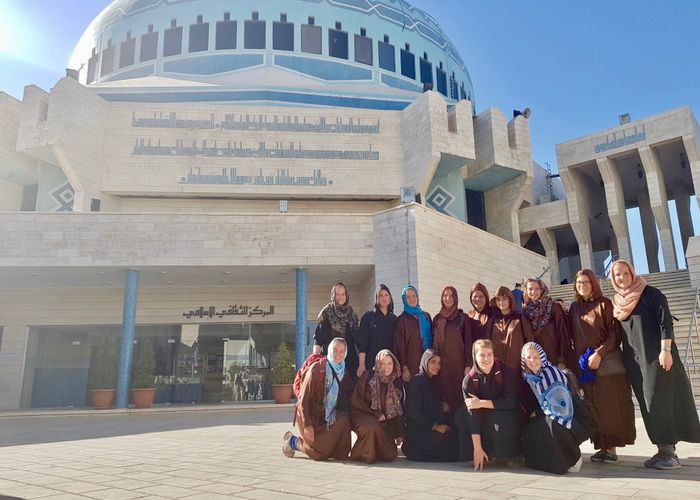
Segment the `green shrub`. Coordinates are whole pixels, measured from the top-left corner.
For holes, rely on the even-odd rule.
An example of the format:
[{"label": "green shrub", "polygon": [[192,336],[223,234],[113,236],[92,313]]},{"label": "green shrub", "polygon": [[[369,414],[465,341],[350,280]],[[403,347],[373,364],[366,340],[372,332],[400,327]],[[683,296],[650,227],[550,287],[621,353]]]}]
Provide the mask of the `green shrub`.
[{"label": "green shrub", "polygon": [[292,384],[295,376],[294,358],[283,341],[282,342],[272,367],[272,384],[280,385],[281,384]]},{"label": "green shrub", "polygon": [[89,377],[89,381],[90,389],[116,389],[118,366],[118,348],[117,339],[108,337],[104,337],[98,345],[94,348]]},{"label": "green shrub", "polygon": [[151,388],[155,387],[155,378],[154,374],[155,368],[154,352],[150,341],[143,339],[137,344],[135,351],[132,369],[131,388]]}]

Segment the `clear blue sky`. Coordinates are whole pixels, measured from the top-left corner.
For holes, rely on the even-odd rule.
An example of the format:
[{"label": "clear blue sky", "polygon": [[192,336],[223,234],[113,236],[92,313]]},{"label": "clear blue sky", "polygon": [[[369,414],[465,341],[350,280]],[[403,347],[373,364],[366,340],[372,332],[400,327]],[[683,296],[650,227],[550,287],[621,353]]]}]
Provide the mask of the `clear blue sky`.
[{"label": "clear blue sky", "polygon": [[[700,19],[700,0],[591,0],[578,2],[553,0],[411,0],[414,5],[427,11],[439,22],[463,56],[473,79],[477,112],[489,107],[500,108],[508,117],[513,109],[531,108],[534,112],[530,120],[534,159],[541,164],[548,162],[556,169],[555,144],[616,125],[618,115],[627,112],[635,119],[683,106],[690,106],[694,113],[700,113],[700,39],[697,34],[697,24]],[[73,48],[90,21],[110,2],[105,0],[0,0],[0,90],[21,98],[24,85],[35,84],[47,90],[62,76]],[[639,272],[645,272],[646,266],[638,214],[634,211],[629,214],[635,262]],[[700,234],[700,213],[693,202],[696,234]]]}]

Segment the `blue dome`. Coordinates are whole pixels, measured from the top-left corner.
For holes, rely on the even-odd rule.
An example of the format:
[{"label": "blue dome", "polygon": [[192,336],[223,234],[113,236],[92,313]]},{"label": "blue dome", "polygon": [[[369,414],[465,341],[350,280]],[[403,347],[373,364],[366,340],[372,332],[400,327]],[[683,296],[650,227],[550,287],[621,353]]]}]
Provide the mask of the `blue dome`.
[{"label": "blue dome", "polygon": [[458,52],[431,15],[400,0],[118,0],[107,7],[90,25],[82,37],[71,58],[71,67],[80,69],[80,80],[111,100],[155,102],[210,101],[240,101],[281,102],[296,105],[335,105],[365,108],[402,109],[427,88],[441,92],[449,103],[474,98],[473,86],[466,67]]}]

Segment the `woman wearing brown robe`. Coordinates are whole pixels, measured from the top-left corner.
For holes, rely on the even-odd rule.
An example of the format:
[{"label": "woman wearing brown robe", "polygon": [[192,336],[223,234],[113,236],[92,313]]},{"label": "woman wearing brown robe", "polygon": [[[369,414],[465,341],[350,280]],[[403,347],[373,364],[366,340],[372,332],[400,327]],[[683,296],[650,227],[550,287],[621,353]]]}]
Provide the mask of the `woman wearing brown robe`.
[{"label": "woman wearing brown robe", "polygon": [[[570,328],[573,340],[575,356],[578,361],[577,372],[579,378],[584,375],[581,385],[586,398],[592,405],[596,422],[598,428],[592,439],[595,449],[600,450],[590,458],[593,462],[617,463],[616,447],[633,444],[636,437],[634,411],[631,390],[621,356],[621,333],[619,324],[613,315],[613,306],[610,300],[602,296],[602,290],[594,271],[583,269],[576,274],[574,287],[575,299],[569,310]],[[587,381],[586,373],[588,370],[595,371],[595,378]],[[582,363],[587,370],[581,370]]]},{"label": "woman wearing brown robe", "polygon": [[300,432],[300,437],[294,436],[292,432],[284,433],[282,450],[286,457],[293,457],[296,451],[302,452],[314,460],[326,460],[330,458],[341,460],[347,460],[351,447],[351,424],[348,414],[354,383],[345,366],[347,347],[345,340],[341,338],[334,338],[328,346],[328,355],[310,365],[304,374],[296,407],[296,419]]},{"label": "woman wearing brown robe", "polygon": [[541,279],[532,277],[525,281],[525,300],[523,308],[523,314],[529,320],[533,330],[535,341],[544,349],[547,359],[561,369],[568,367],[574,368],[575,364],[567,317],[561,306],[548,296],[548,287]]},{"label": "woman wearing brown robe", "polygon": [[395,347],[393,351],[399,361],[402,372],[402,379],[404,383],[409,383],[412,377],[418,373],[423,352],[432,347],[431,316],[420,308],[417,289],[413,285],[409,285],[404,288],[402,295],[404,310],[398,318],[394,336]]},{"label": "woman wearing brown robe", "polygon": [[515,299],[511,291],[506,286],[501,286],[496,291],[491,301],[491,305],[495,311],[487,326],[488,338],[493,343],[496,357],[508,366],[519,376],[521,371],[520,358],[522,347],[527,342],[533,341],[534,337],[530,323],[521,313],[516,310]]},{"label": "woman wearing brown robe", "polygon": [[399,364],[394,355],[387,348],[377,353],[372,371],[363,373],[358,379],[352,398],[352,406],[350,414],[353,430],[357,435],[357,439],[351,451],[351,460],[370,464],[379,461],[392,462],[397,456],[397,445],[401,444],[404,426],[403,421],[403,385],[401,381]]},{"label": "woman wearing brown robe", "polygon": [[450,408],[450,413],[454,413],[459,407],[463,406],[462,381],[472,364],[471,345],[471,327],[470,322],[462,310],[458,308],[458,294],[454,287],[449,286],[443,290],[441,298],[442,309],[433,319],[432,326],[433,334],[433,350],[441,357],[441,369],[439,375],[435,378],[437,392],[441,400],[447,403]]},{"label": "woman wearing brown robe", "polygon": [[472,342],[481,339],[488,339],[488,333],[487,325],[494,312],[489,303],[489,294],[487,289],[482,283],[478,282],[472,286],[470,293],[470,299],[473,309],[466,314],[471,321]]}]

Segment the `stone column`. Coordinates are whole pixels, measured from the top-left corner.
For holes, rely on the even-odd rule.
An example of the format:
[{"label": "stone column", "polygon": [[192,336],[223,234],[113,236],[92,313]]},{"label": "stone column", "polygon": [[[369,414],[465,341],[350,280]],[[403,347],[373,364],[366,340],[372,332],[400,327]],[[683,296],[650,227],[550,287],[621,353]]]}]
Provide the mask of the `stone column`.
[{"label": "stone column", "polygon": [[659,244],[656,225],[648,193],[645,191],[638,192],[638,202],[645,248],[649,270],[650,273],[655,273],[660,271],[658,256]]},{"label": "stone column", "polygon": [[137,299],[138,283],[139,271],[135,269],[129,269],[126,273],[122,328],[116,397],[115,404],[115,408],[127,408],[129,399],[129,394],[133,356],[133,347],[135,338]]},{"label": "stone column", "polygon": [[548,229],[538,229],[537,234],[545,250],[545,254],[548,259],[551,285],[558,285],[560,282],[559,261],[557,247],[556,236],[554,230]]},{"label": "stone column", "polygon": [[665,268],[666,272],[678,269],[673,235],[668,208],[668,200],[663,172],[656,151],[648,146],[637,148],[645,171],[651,205],[659,232]]},{"label": "stone column", "polygon": [[686,189],[680,188],[675,188],[674,193],[676,209],[679,222],[679,226],[682,242],[682,248],[684,253],[687,250],[688,242],[691,237],[695,236],[692,221],[690,206],[690,196]]},{"label": "stone column", "polygon": [[590,231],[588,199],[590,194],[579,174],[574,169],[562,168],[560,171],[560,176],[565,188],[567,205],[570,218],[570,224],[579,246],[580,264],[582,269],[594,269],[592,242]]},{"label": "stone column", "polygon": [[306,347],[307,340],[306,337],[306,326],[308,305],[308,297],[307,274],[307,270],[299,267],[296,271],[296,317],[295,326],[296,330],[295,345],[295,354],[296,368],[299,369],[302,365],[307,356]]},{"label": "stone column", "polygon": [[693,181],[694,192],[697,200],[700,204],[700,145],[698,144],[694,135],[689,135],[687,136],[683,136],[682,139],[691,174]]},{"label": "stone column", "polygon": [[[5,325],[2,330],[2,344],[0,348],[0,410],[14,410],[19,409],[22,396],[22,390],[25,360],[27,355],[27,349],[29,328],[25,326],[13,326]],[[27,397],[23,405],[28,407],[31,400]],[[31,393],[30,385],[27,392]]]},{"label": "stone column", "polygon": [[604,182],[604,186],[608,213],[617,243],[618,257],[632,263],[632,255],[624,196],[624,191],[618,167],[613,159],[607,158],[598,158],[596,162],[602,178]]}]

